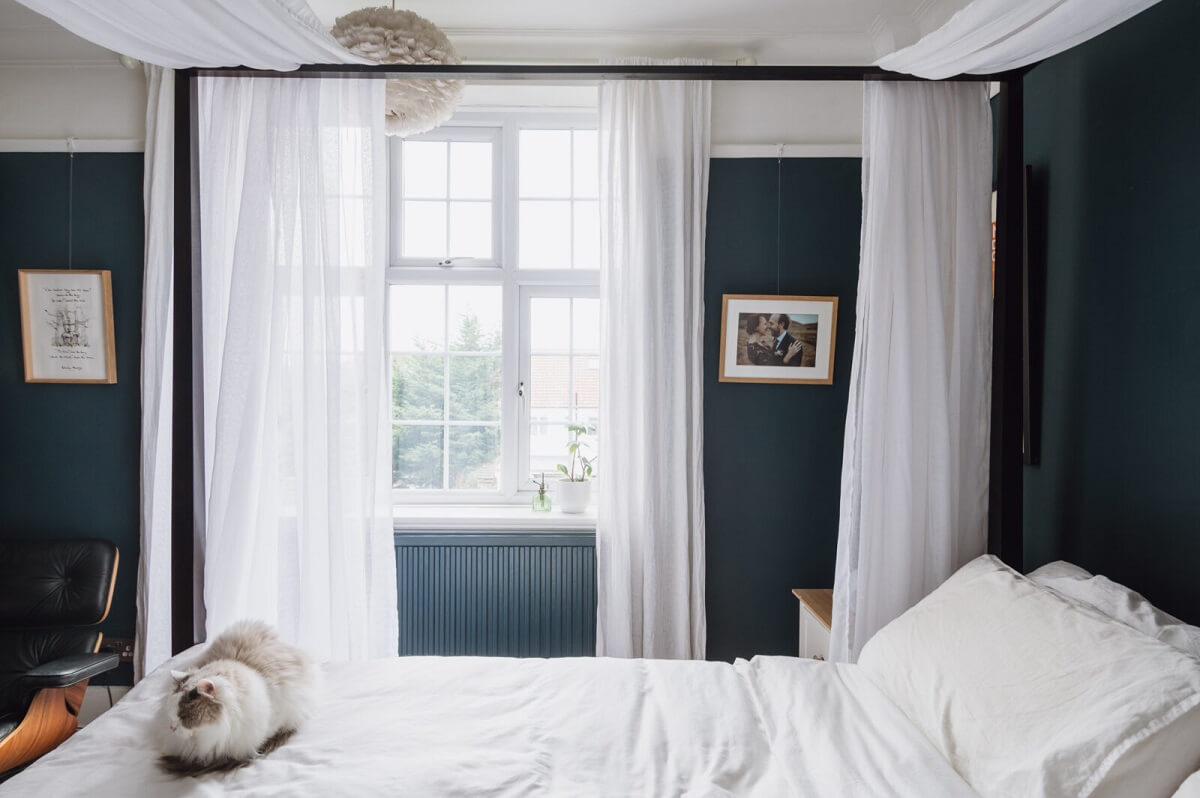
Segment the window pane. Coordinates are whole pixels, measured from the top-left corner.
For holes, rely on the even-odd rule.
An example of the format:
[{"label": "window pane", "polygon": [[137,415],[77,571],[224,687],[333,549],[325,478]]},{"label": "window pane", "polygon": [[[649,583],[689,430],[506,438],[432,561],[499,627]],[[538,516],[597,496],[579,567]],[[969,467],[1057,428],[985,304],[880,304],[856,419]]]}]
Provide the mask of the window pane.
[{"label": "window pane", "polygon": [[573,165],[573,176],[574,180],[573,193],[574,197],[598,197],[598,175],[597,132],[593,130],[576,130],[574,134]]},{"label": "window pane", "polygon": [[502,290],[500,286],[456,286],[449,286],[450,340],[450,350],[455,351],[496,352],[501,351]]},{"label": "window pane", "polygon": [[393,355],[392,390],[392,418],[397,421],[442,420],[444,410],[445,358],[440,354],[427,355]]},{"label": "window pane", "polygon": [[451,142],[450,147],[450,179],[449,196],[455,199],[492,199],[493,188],[492,144],[485,142]]},{"label": "window pane", "polygon": [[571,251],[571,210],[569,201],[520,201],[519,206],[519,267],[526,269],[570,269]]},{"label": "window pane", "polygon": [[449,358],[450,403],[450,420],[494,421],[500,419],[500,392],[501,358],[497,356],[454,355]]},{"label": "window pane", "polygon": [[530,423],[530,454],[529,463],[531,476],[544,472],[550,475],[557,473],[557,465],[561,463],[566,465],[567,454],[566,449],[568,438],[566,425],[562,423]]},{"label": "window pane", "polygon": [[[572,358],[573,378],[572,384],[573,396],[573,405],[577,408],[599,408],[599,360],[597,356],[581,356]],[[583,424],[583,419],[577,415],[578,420]]]},{"label": "window pane", "polygon": [[405,141],[402,146],[402,183],[404,196],[408,198],[445,198],[447,194],[447,143],[434,141]]},{"label": "window pane", "polygon": [[443,485],[443,454],[444,426],[424,426],[398,425],[393,428],[393,487],[405,489],[441,489]]},{"label": "window pane", "polygon": [[462,490],[496,490],[499,486],[500,454],[500,431],[498,427],[469,426],[451,426],[449,432],[450,488]]},{"label": "window pane", "polygon": [[445,346],[445,286],[394,285],[389,288],[389,350],[394,351],[442,351]]},{"label": "window pane", "polygon": [[560,418],[565,421],[570,416],[547,416],[542,412],[570,407],[570,358],[565,355],[533,355],[530,362],[530,406],[531,418]]},{"label": "window pane", "polygon": [[403,243],[403,257],[429,257],[444,258],[447,254],[447,207],[445,202],[415,201],[404,201]]},{"label": "window pane", "polygon": [[571,131],[522,130],[519,135],[519,192],[521,197],[551,198],[556,197],[569,197],[571,190]]},{"label": "window pane", "polygon": [[389,298],[388,311],[388,345],[392,352],[438,352],[445,348],[445,286],[392,286],[388,291]]},{"label": "window pane", "polygon": [[579,408],[576,412],[576,423],[586,426],[591,431],[584,436],[588,443],[590,452],[595,452],[597,437],[595,432],[598,426],[598,408]]},{"label": "window pane", "polygon": [[450,230],[449,253],[450,257],[467,257],[487,259],[492,257],[492,207],[490,202],[469,201],[449,203],[450,221]]},{"label": "window pane", "polygon": [[573,302],[573,314],[572,318],[573,332],[573,348],[575,353],[599,353],[600,320],[599,315],[599,300],[594,298],[575,298]]},{"label": "window pane", "polygon": [[530,352],[537,353],[568,352],[569,347],[569,334],[571,318],[570,298],[541,298],[530,298]]},{"label": "window pane", "polygon": [[599,203],[594,201],[583,201],[574,203],[574,260],[573,267],[577,269],[599,269],[600,256]]}]

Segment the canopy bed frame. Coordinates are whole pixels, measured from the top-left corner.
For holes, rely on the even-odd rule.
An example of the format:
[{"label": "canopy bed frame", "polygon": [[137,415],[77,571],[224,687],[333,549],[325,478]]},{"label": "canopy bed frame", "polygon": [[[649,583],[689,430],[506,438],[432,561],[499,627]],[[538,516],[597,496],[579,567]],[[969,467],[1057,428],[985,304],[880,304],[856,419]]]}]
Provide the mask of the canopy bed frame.
[{"label": "canopy bed frame", "polygon": [[[195,488],[198,450],[194,425],[194,387],[198,379],[194,303],[199,295],[200,231],[198,188],[197,78],[204,77],[310,78],[333,79],[446,78],[524,81],[611,80],[808,81],[921,81],[925,79],[870,66],[504,65],[363,65],[319,64],[284,72],[238,68],[194,68],[175,71],[174,168],[174,321],[172,407],[171,611],[173,652],[179,653],[194,644],[195,556],[198,522]],[[1029,361],[1028,290],[1024,204],[1022,79],[1030,67],[1000,74],[958,75],[949,81],[1000,82],[997,104],[997,234],[994,283],[988,551],[1020,571],[1023,563],[1022,467],[1029,440]]]},{"label": "canopy bed frame", "polygon": [[[1000,80],[997,262],[994,284],[988,549],[871,637],[853,665],[762,655],[732,663],[686,659],[576,658],[391,657],[323,664],[328,691],[317,714],[288,744],[242,769],[203,779],[225,795],[253,795],[282,784],[301,794],[388,794],[398,789],[432,795],[593,794],[679,794],[718,791],[741,795],[1009,795],[1170,796],[1200,779],[1200,636],[1126,588],[1062,562],[1022,574],[1022,467],[1026,445],[1028,339],[1023,210],[1022,73],[960,77],[963,81]],[[206,646],[193,644],[193,553],[199,519],[193,493],[198,450],[193,425],[199,309],[198,99],[206,76],[373,78],[424,76],[498,79],[915,80],[871,67],[346,67],[334,64],[284,73],[239,69],[195,69],[176,72],[174,330],[172,493],[172,610],[175,656],[142,679],[121,702],[57,751],[15,778],[14,786],[29,794],[123,795],[134,782],[147,794],[176,795],[194,788],[160,771],[150,739],[163,697],[173,686],[172,670],[194,667]],[[979,201],[991,165],[973,161],[970,196]],[[987,133],[981,92],[974,94],[976,135]],[[985,302],[986,283],[976,279],[977,302]]]}]

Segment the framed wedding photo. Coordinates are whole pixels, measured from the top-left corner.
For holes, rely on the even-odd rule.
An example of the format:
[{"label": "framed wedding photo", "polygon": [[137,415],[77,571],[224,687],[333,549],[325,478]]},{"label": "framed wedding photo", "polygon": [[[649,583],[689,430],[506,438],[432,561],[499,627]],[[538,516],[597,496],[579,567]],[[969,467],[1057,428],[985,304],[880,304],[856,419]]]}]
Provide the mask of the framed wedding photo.
[{"label": "framed wedding photo", "polygon": [[111,272],[107,270],[43,270],[23,269],[18,271],[25,382],[112,384],[117,383],[111,282]]},{"label": "framed wedding photo", "polygon": [[808,384],[832,384],[838,297],[723,294],[719,378],[721,382]]}]

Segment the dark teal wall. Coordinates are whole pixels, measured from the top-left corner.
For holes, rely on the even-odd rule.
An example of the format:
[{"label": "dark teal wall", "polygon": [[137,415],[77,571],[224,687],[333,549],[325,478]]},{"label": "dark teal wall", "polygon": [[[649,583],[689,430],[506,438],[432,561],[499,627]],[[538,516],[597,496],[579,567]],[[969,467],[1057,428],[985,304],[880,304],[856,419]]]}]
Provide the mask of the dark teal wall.
[{"label": "dark teal wall", "polygon": [[1200,26],[1200,4],[1193,0],[1166,0],[1105,34],[1040,65],[1025,78],[1026,160],[1034,169],[1032,257],[1046,264],[1045,381],[1042,464],[1025,469],[1025,531],[1027,567],[1061,557],[1130,585],[1170,612],[1200,623],[1200,347],[1200,90],[1192,64],[1192,36]]},{"label": "dark teal wall", "polygon": [[[782,166],[782,213],[781,282],[776,291],[777,167],[776,159],[715,159],[711,162],[705,274],[705,452],[708,657],[725,660],[762,653],[796,655],[798,610],[792,587],[832,587],[836,546],[843,434],[853,345],[861,215],[861,163],[859,159],[784,159]],[[719,383],[718,369],[722,295],[727,293],[832,295],[839,297],[834,377],[832,386]]]},{"label": "dark teal wall", "polygon": [[[142,154],[77,154],[74,166],[73,265],[78,268],[110,269],[112,277],[118,382],[114,385],[28,384],[24,383],[16,271],[20,268],[66,268],[67,260],[68,157],[56,154],[0,153],[0,538],[87,536],[113,540],[120,548],[121,560],[111,612],[101,628],[107,637],[133,638],[139,529],[139,356],[143,261]],[[129,673],[120,673],[113,681],[129,680]]]}]

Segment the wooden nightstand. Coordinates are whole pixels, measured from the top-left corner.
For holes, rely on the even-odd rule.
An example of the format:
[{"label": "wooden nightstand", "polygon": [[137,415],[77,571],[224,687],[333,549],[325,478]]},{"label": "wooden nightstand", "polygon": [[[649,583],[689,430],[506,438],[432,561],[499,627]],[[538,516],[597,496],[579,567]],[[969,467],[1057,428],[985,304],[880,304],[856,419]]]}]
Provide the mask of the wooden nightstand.
[{"label": "wooden nightstand", "polygon": [[833,603],[833,589],[792,589],[793,593],[800,603],[799,640],[799,657],[825,660],[828,654]]}]

